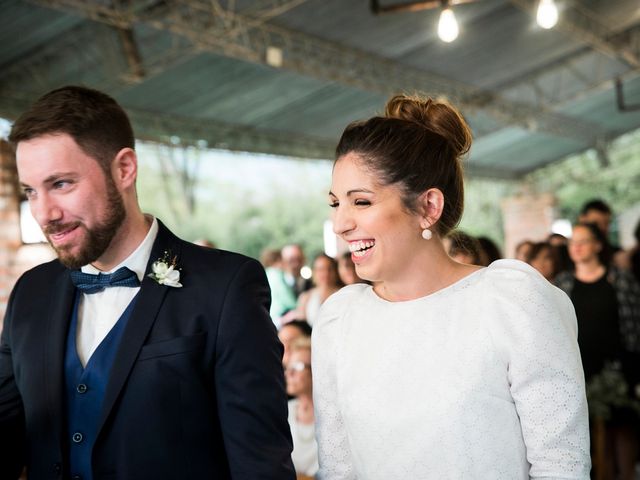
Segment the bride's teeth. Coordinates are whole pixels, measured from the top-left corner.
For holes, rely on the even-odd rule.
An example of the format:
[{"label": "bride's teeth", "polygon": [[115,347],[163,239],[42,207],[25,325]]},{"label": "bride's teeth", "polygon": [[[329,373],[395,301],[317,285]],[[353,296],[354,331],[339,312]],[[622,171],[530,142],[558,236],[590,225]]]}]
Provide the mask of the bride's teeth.
[{"label": "bride's teeth", "polygon": [[365,241],[359,240],[349,244],[349,250],[355,255],[359,257],[363,256],[366,252],[366,250],[374,246],[376,242],[372,241]]}]

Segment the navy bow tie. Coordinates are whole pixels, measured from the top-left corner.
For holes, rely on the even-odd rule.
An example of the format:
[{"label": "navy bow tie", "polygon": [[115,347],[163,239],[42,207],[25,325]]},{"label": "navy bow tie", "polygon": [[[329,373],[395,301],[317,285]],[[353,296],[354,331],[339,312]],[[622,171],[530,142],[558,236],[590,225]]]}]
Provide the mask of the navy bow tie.
[{"label": "navy bow tie", "polygon": [[78,270],[74,270],[70,272],[72,283],[83,293],[90,294],[99,292],[109,287],[138,287],[140,284],[137,274],[126,267],[122,267],[115,272],[108,274],[99,273],[97,274],[89,274]]}]

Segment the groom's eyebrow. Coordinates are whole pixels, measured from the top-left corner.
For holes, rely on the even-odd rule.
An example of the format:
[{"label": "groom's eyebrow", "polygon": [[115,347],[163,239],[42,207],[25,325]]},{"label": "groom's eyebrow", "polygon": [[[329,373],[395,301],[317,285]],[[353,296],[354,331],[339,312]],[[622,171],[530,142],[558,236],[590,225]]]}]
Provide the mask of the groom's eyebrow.
[{"label": "groom's eyebrow", "polygon": [[72,179],[77,177],[77,173],[71,172],[55,172],[44,179],[43,183],[48,184],[54,183],[54,182],[59,180],[62,178],[72,178]]},{"label": "groom's eyebrow", "polygon": [[[43,184],[49,185],[62,178],[66,178],[73,179],[77,178],[77,173],[71,172],[57,172],[50,175],[44,179]],[[31,188],[31,185],[21,181],[19,185],[23,188]]]}]

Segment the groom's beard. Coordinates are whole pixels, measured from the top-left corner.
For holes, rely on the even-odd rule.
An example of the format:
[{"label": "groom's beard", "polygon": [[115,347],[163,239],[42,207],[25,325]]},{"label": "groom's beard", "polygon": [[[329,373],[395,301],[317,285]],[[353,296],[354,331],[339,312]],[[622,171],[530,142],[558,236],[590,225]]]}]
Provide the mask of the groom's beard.
[{"label": "groom's beard", "polygon": [[[69,269],[76,269],[93,262],[102,256],[109,246],[113,238],[125,219],[126,214],[123,200],[112,179],[108,175],[105,181],[106,185],[105,217],[92,228],[88,228],[81,222],[74,222],[63,224],[56,222],[51,222],[43,228],[43,232],[58,255],[60,261]],[[56,246],[50,241],[50,235],[69,230],[75,227],[84,230],[86,234],[82,240],[83,243],[77,251],[77,244],[62,245]]]}]

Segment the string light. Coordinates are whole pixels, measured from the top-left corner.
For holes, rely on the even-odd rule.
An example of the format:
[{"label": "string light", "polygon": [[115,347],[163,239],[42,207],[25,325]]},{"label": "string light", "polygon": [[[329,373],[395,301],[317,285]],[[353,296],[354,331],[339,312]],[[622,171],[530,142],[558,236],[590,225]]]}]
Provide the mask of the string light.
[{"label": "string light", "polygon": [[459,29],[457,21],[453,12],[450,8],[444,8],[441,13],[438,24],[438,35],[441,40],[447,43],[449,43],[453,41],[457,38],[459,33]]},{"label": "string light", "polygon": [[554,0],[540,0],[538,5],[536,17],[537,22],[539,26],[545,29],[551,29],[557,24],[558,20],[558,10],[555,4]]}]

